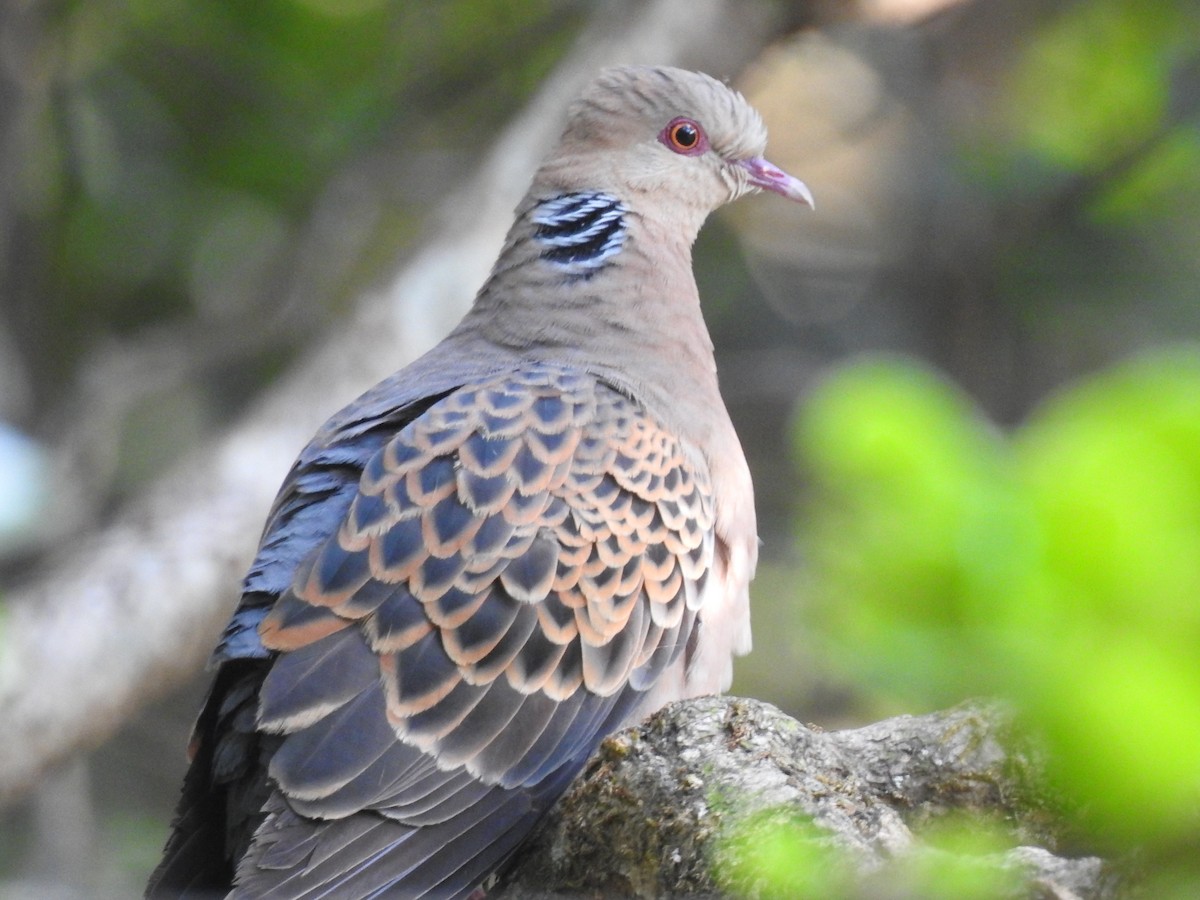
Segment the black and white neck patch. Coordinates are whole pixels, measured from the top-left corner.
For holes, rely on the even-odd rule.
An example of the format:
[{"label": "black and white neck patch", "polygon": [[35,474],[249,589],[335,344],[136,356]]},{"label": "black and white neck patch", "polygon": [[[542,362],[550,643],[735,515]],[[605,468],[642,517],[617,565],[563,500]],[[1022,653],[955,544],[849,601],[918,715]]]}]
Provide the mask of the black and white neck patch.
[{"label": "black and white neck patch", "polygon": [[559,196],[542,203],[533,211],[532,221],[535,225],[534,240],[542,246],[541,258],[561,268],[567,274],[588,277],[603,267],[621,250],[627,235],[626,208],[616,197],[600,192],[578,192]]}]

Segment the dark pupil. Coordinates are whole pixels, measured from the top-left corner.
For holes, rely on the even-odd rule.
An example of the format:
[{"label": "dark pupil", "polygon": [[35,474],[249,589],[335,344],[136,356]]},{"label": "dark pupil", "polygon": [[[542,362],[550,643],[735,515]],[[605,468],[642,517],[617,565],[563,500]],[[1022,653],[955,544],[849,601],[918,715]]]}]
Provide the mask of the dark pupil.
[{"label": "dark pupil", "polygon": [[679,124],[675,130],[675,139],[678,144],[686,148],[694,146],[698,138],[697,130],[693,126],[685,124]]}]

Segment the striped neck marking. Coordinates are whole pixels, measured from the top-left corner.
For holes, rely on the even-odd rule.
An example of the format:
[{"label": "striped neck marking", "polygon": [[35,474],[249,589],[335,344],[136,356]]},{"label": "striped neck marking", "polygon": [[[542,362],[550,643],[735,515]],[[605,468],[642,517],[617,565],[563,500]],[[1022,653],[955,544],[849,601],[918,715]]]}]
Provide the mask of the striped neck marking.
[{"label": "striped neck marking", "polygon": [[535,208],[531,219],[535,225],[534,238],[543,248],[541,258],[572,275],[588,277],[601,269],[621,251],[627,235],[625,215],[629,210],[616,197],[600,192],[578,192],[559,196],[543,202]]}]

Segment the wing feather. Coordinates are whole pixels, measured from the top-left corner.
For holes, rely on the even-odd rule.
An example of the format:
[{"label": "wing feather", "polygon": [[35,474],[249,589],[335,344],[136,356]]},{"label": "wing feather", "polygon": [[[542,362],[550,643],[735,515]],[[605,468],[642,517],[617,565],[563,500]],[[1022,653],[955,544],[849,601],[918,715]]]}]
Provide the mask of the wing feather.
[{"label": "wing feather", "polygon": [[697,583],[713,565],[713,508],[706,473],[653,418],[626,396],[573,370],[539,365],[447,394],[399,430],[372,458],[336,532],[316,547],[260,627],[262,643],[278,655],[262,686],[259,726],[284,735],[269,767],[278,791],[239,871],[243,891],[264,896],[370,895],[402,886],[407,895],[461,896],[500,865],[605,734],[628,719],[669,667],[681,664],[696,618]]}]

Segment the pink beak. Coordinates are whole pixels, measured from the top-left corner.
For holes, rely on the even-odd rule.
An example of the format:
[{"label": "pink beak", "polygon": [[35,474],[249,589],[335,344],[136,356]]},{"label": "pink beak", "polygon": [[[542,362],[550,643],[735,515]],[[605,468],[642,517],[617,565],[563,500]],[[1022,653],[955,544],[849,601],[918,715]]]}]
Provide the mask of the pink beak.
[{"label": "pink beak", "polygon": [[780,169],[765,159],[759,157],[740,160],[736,163],[749,173],[749,182],[756,187],[779,194],[786,198],[806,205],[811,208],[815,208],[812,194],[803,182]]}]

